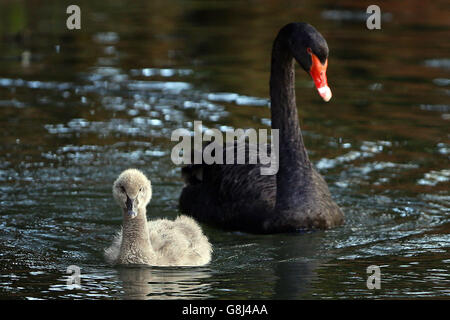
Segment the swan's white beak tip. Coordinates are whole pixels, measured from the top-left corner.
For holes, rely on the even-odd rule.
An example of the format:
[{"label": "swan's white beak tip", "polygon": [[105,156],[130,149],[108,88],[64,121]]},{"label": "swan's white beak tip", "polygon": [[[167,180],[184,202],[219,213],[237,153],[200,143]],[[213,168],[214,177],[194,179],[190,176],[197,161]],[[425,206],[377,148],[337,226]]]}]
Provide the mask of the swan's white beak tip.
[{"label": "swan's white beak tip", "polygon": [[318,92],[325,102],[327,102],[331,99],[332,95],[331,89],[327,86],[323,86],[325,87],[318,88]]}]

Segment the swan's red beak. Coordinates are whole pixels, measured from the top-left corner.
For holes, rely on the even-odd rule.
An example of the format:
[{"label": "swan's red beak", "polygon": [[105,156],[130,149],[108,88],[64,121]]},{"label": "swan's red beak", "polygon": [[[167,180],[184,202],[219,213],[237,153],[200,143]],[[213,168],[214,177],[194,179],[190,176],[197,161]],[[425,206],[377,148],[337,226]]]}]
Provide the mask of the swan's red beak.
[{"label": "swan's red beak", "polygon": [[310,70],[310,74],[321,97],[327,102],[331,99],[332,95],[331,91],[328,85],[326,73],[328,61],[327,59],[323,65],[315,54],[308,50],[312,58],[312,65]]}]

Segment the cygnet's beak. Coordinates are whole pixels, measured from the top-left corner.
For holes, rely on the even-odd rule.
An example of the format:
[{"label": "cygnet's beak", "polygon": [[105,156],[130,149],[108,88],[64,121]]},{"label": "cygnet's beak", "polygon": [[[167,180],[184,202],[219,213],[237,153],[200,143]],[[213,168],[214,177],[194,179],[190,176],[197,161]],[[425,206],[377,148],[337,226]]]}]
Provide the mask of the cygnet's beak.
[{"label": "cygnet's beak", "polygon": [[133,200],[131,199],[127,196],[126,206],[127,210],[127,214],[128,214],[130,218],[134,218],[138,215],[137,214],[133,209]]}]

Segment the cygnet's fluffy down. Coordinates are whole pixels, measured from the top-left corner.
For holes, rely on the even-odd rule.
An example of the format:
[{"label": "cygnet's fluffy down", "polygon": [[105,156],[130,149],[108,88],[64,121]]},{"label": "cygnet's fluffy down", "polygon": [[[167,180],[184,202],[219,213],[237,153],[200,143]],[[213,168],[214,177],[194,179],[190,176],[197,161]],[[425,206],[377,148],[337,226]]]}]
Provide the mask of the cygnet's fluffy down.
[{"label": "cygnet's fluffy down", "polygon": [[123,211],[123,223],[122,230],[115,235],[112,245],[105,250],[105,260],[111,264],[142,264],[156,266],[198,266],[208,264],[211,259],[212,248],[207,238],[203,233],[201,228],[192,218],[185,216],[179,216],[174,221],[163,219],[147,221],[146,216],[146,206],[151,198],[152,192],[151,183],[141,171],[134,169],[128,169],[121,173],[113,186],[113,195]]}]

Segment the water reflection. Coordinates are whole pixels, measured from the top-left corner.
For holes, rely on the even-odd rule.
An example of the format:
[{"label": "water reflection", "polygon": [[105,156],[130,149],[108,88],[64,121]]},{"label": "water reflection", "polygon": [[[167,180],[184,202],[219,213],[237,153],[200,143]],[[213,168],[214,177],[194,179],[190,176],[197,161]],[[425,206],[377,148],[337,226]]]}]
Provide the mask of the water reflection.
[{"label": "water reflection", "polygon": [[138,266],[134,267],[121,267],[118,269],[119,273],[119,278],[122,282],[123,296],[124,299],[202,299],[212,298],[208,293],[211,289],[211,284],[207,281],[211,276],[211,270],[207,268],[152,268],[143,266],[141,267]]},{"label": "water reflection", "polygon": [[273,267],[276,280],[274,284],[274,293],[272,298],[277,299],[299,299],[305,296],[311,289],[312,282],[316,279],[315,270],[318,264],[327,263],[322,259],[311,259],[316,253],[321,246],[322,238],[321,232],[315,232],[315,233],[295,235],[288,237],[280,243],[277,249],[273,254],[276,262]]}]

